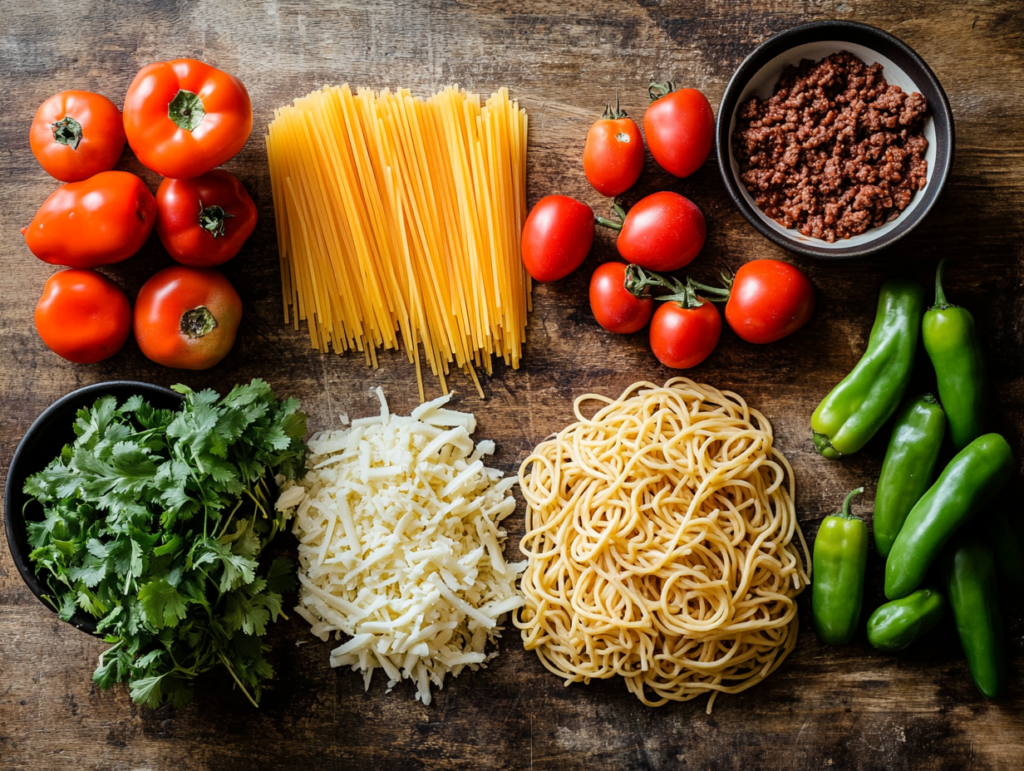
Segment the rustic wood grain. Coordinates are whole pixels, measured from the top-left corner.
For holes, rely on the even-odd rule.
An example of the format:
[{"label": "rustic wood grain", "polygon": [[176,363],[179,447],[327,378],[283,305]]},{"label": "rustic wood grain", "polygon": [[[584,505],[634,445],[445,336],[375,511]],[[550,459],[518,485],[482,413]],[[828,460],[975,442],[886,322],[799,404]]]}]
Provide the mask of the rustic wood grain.
[{"label": "rustic wood grain", "polygon": [[[758,235],[731,206],[712,161],[685,182],[668,177],[649,159],[637,193],[671,188],[694,198],[708,217],[709,241],[693,272],[702,280],[756,257],[796,260],[817,286],[818,309],[812,324],[785,341],[760,349],[726,334],[716,353],[692,374],[702,381],[738,391],[773,420],[779,445],[796,467],[799,515],[808,538],[849,488],[876,479],[885,445],[880,438],[845,463],[824,462],[811,452],[806,423],[815,404],[854,363],[865,346],[878,287],[885,276],[903,272],[927,282],[939,256],[951,257],[948,291],[976,313],[993,375],[992,423],[1024,458],[1024,135],[1024,10],[1016,0],[964,3],[917,0],[622,2],[523,0],[504,2],[328,2],[0,0],[0,398],[0,469],[6,469],[18,440],[41,410],[73,387],[117,377],[224,389],[258,375],[303,401],[314,429],[373,410],[368,389],[381,384],[396,411],[415,406],[415,372],[400,355],[383,355],[380,371],[369,371],[357,357],[320,356],[309,349],[306,335],[282,327],[271,195],[262,134],[274,108],[325,83],[410,87],[421,96],[450,82],[485,91],[506,84],[530,113],[529,199],[560,191],[604,208],[583,177],[579,155],[588,125],[618,89],[624,109],[642,115],[647,81],[656,76],[700,87],[716,107],[731,73],[753,47],[772,34],[804,21],[833,18],[870,22],[903,38],[930,63],[949,95],[957,125],[957,158],[948,188],[925,225],[887,254],[861,262],[833,265],[794,259]],[[406,683],[386,697],[379,681],[365,694],[355,674],[330,670],[326,650],[298,617],[274,626],[268,637],[277,674],[257,712],[219,674],[204,678],[190,707],[152,711],[133,705],[122,687],[100,694],[89,680],[102,644],[55,619],[23,586],[5,546],[0,546],[0,767],[7,769],[557,769],[1024,768],[1024,629],[1019,608],[1009,613],[1013,680],[1007,700],[992,705],[977,695],[949,625],[903,657],[879,655],[862,639],[842,650],[821,646],[811,631],[805,596],[799,644],[787,663],[763,684],[739,696],[722,698],[708,717],[702,700],[655,709],[644,708],[618,681],[564,688],[508,630],[492,667],[452,681],[428,708],[414,701]],[[52,268],[32,258],[18,232],[55,186],[29,153],[28,125],[40,101],[70,87],[99,91],[120,102],[135,71],[152,60],[196,56],[242,77],[253,99],[257,132],[227,168],[240,177],[258,203],[261,221],[247,247],[225,270],[246,303],[236,350],[210,373],[175,373],[145,361],[133,343],[111,361],[88,367],[69,365],[47,351],[34,332],[31,311]],[[642,337],[611,339],[591,319],[584,300],[590,268],[615,254],[611,233],[600,233],[585,269],[557,285],[537,288],[523,370],[498,369],[481,401],[459,375],[457,407],[477,412],[480,436],[497,440],[496,466],[512,473],[535,443],[570,420],[572,397],[590,390],[614,395],[636,379],[664,380],[673,374],[654,361]],[[106,272],[133,294],[148,276],[169,262],[154,236],[138,256]],[[867,606],[881,599],[881,565],[873,554]],[[158,180],[127,152],[120,167],[140,173],[154,191]],[[510,519],[512,546],[523,532],[520,513]],[[924,365],[915,385],[930,388]]]}]

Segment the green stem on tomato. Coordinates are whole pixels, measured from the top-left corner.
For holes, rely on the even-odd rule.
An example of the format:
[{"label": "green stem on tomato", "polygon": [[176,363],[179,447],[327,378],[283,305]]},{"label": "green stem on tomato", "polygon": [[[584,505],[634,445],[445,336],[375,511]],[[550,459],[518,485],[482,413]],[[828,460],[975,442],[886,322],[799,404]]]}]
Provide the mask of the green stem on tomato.
[{"label": "green stem on tomato", "polygon": [[653,102],[662,97],[676,90],[675,82],[669,81],[664,82],[653,82],[649,84],[648,91],[649,99]]},{"label": "green stem on tomato", "polygon": [[623,206],[617,200],[611,205],[612,212],[619,218],[619,222],[595,215],[596,222],[601,225],[617,231],[621,231],[627,215]]}]

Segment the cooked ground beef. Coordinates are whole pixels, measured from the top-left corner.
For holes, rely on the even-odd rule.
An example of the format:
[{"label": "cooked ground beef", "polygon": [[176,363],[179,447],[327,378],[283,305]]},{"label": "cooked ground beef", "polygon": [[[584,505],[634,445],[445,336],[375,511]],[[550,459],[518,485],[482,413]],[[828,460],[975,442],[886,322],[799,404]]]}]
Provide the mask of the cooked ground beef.
[{"label": "cooked ground beef", "polygon": [[849,52],[840,52],[817,62],[806,60],[785,70],[769,100],[752,99],[740,107],[733,143],[743,183],[763,212],[787,228],[830,242],[846,239],[898,217],[927,182],[927,163],[924,157],[928,144],[922,133],[927,109],[926,97],[887,84],[880,64],[867,65]]}]

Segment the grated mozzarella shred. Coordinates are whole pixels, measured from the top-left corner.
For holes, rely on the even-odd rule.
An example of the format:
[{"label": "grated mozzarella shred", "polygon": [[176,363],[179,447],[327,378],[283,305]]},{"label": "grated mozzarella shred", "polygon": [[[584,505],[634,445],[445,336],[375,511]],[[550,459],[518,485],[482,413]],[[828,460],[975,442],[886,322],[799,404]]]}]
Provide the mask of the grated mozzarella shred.
[{"label": "grated mozzarella shred", "polygon": [[441,689],[447,675],[484,666],[498,654],[484,649],[500,635],[502,617],[525,603],[514,587],[527,562],[506,563],[501,552],[506,534],[498,524],[516,508],[510,492],[516,478],[502,479],[502,472],[485,467],[481,458],[494,453],[494,443],[486,439],[475,446],[470,436],[477,426],[473,415],[442,408],[451,395],[423,404],[406,417],[392,414],[379,387],[380,415],[343,422],[350,428],[314,434],[309,441],[306,476],[285,486],[275,506],[295,518],[293,530],[299,541],[300,603],[296,610],[321,640],[349,638],[330,652],[330,665],[361,671],[367,690],[375,668],[385,670],[388,692],[402,679],[410,679],[417,689],[416,698],[429,705],[431,683]]}]

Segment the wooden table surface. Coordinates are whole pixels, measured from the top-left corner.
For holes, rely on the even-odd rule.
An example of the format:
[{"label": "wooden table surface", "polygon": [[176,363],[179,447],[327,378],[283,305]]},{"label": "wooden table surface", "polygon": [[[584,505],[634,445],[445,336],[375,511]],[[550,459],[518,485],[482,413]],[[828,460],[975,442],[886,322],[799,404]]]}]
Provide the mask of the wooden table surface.
[{"label": "wooden table surface", "polygon": [[[671,188],[693,198],[705,212],[710,238],[692,273],[705,281],[752,258],[774,257],[799,263],[818,288],[813,322],[789,339],[767,347],[750,346],[727,331],[713,356],[691,373],[698,380],[739,392],[773,421],[779,445],[796,467],[798,514],[808,540],[847,490],[864,482],[870,491],[859,509],[868,511],[884,449],[883,438],[844,463],[823,461],[811,450],[807,420],[818,401],[864,351],[880,282],[898,272],[929,282],[937,259],[949,256],[948,292],[976,313],[993,379],[992,423],[1024,458],[1024,291],[1024,7],[1012,0],[973,3],[873,0],[615,2],[534,0],[491,2],[245,2],[138,2],[2,0],[0,4],[0,404],[0,469],[6,470],[18,441],[35,417],[56,398],[86,383],[122,378],[223,389],[256,376],[303,400],[314,430],[375,410],[368,389],[382,385],[394,410],[410,410],[416,403],[415,373],[402,355],[384,355],[378,372],[365,368],[360,357],[316,354],[304,333],[282,327],[273,208],[263,134],[274,108],[327,83],[410,88],[421,96],[453,82],[484,92],[507,85],[530,114],[528,199],[559,192],[605,207],[582,175],[581,150],[588,126],[616,91],[632,116],[643,115],[648,80],[669,78],[702,89],[716,109],[732,71],[755,46],[773,34],[805,21],[835,18],[868,22],[900,36],[928,61],[949,95],[956,121],[957,157],[947,189],[925,224],[886,255],[835,266],[798,258],[771,245],[743,220],[728,199],[712,158],[688,180],[671,179],[649,159],[636,194]],[[428,708],[414,701],[407,682],[385,696],[380,679],[365,694],[357,674],[330,669],[327,651],[298,616],[270,628],[275,678],[255,711],[221,674],[205,677],[191,706],[153,711],[133,705],[123,687],[100,693],[89,679],[104,644],[60,622],[24,587],[5,545],[0,547],[0,769],[483,769],[1024,768],[1024,627],[1019,610],[1008,613],[1013,680],[1006,700],[989,704],[975,690],[949,624],[905,656],[881,655],[862,638],[846,648],[826,648],[812,634],[807,595],[801,599],[800,641],[788,661],[764,683],[738,696],[721,697],[709,717],[704,699],[652,709],[642,706],[617,680],[565,688],[508,629],[492,666],[449,682]],[[256,129],[244,150],[225,167],[240,177],[259,205],[260,225],[240,256],[224,267],[246,304],[237,347],[221,365],[205,373],[175,372],[149,363],[131,341],[117,357],[93,366],[73,366],[49,352],[33,330],[32,309],[52,268],[32,257],[18,232],[57,184],[36,164],[28,145],[28,126],[40,101],[59,90],[77,88],[103,92],[120,105],[133,74],[147,63],[181,56],[198,57],[243,78],[253,100]],[[463,376],[455,376],[456,407],[477,412],[479,437],[497,440],[496,466],[512,473],[534,444],[570,421],[572,398],[590,390],[614,395],[637,379],[663,381],[673,374],[653,360],[643,335],[623,339],[603,334],[588,311],[584,292],[593,266],[614,256],[612,234],[602,231],[584,268],[566,281],[536,288],[523,369],[496,371],[481,401]],[[106,271],[132,295],[149,275],[170,262],[154,236],[137,257]],[[881,562],[872,553],[866,606],[881,602]],[[154,191],[159,180],[126,152],[119,167],[140,173]],[[522,533],[522,510],[509,519],[511,554]],[[915,388],[931,388],[921,362]]]}]

